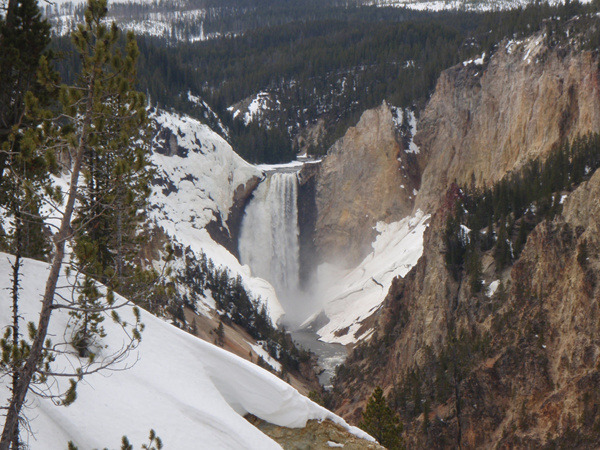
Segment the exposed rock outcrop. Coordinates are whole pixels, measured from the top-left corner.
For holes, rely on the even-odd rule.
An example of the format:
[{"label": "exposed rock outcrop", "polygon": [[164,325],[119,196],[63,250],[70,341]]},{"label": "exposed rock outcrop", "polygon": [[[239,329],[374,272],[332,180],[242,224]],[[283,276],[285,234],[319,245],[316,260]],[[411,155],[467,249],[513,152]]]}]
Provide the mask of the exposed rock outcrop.
[{"label": "exposed rock outcrop", "polygon": [[547,155],[555,144],[583,133],[600,131],[600,103],[597,53],[546,46],[541,35],[511,46],[503,44],[485,67],[471,65],[455,67],[443,73],[435,93],[421,118],[417,140],[421,150],[419,162],[424,174],[415,207],[435,212],[425,236],[423,258],[404,279],[395,279],[379,318],[377,332],[368,345],[358,346],[340,371],[337,384],[337,412],[356,422],[374,386],[381,385],[405,423],[404,437],[409,448],[537,448],[545,447],[594,448],[600,447],[600,243],[600,171],[566,197],[562,213],[537,225],[531,232],[518,259],[506,270],[497,269],[492,251],[481,251],[484,286],[501,283],[496,293],[474,292],[462,274],[456,278],[446,269],[444,236],[448,214],[452,213],[455,199],[462,195],[456,184],[490,185],[535,157]]},{"label": "exposed rock outcrop", "polygon": [[473,64],[455,66],[441,74],[435,92],[421,115],[415,141],[420,147],[419,164],[423,172],[420,191],[414,207],[429,211],[434,208],[449,185],[454,181],[461,185],[467,185],[473,182],[479,186],[497,181],[507,172],[540,155],[545,155],[561,140],[597,130],[600,126],[600,91],[597,54],[575,48],[548,48],[545,35],[535,35],[521,42],[501,43],[498,51],[482,66]]},{"label": "exposed rock outcrop", "polygon": [[241,184],[236,187],[233,193],[233,202],[225,223],[223,223],[223,218],[219,215],[206,225],[206,229],[213,240],[224,247],[237,258],[239,258],[238,244],[241,225],[246,207],[250,200],[253,192],[261,181],[260,177],[256,176],[248,180],[245,184]]},{"label": "exposed rock outcrop", "polygon": [[282,446],[283,450],[325,450],[338,447],[350,450],[374,450],[385,449],[381,445],[357,437],[341,426],[329,420],[320,421],[314,420],[309,420],[304,428],[292,428],[277,426],[259,419],[249,414],[246,419]]},{"label": "exposed rock outcrop", "polygon": [[[596,448],[600,443],[600,334],[600,204],[600,171],[592,179],[575,190],[566,201],[563,214],[554,220],[542,222],[530,234],[521,256],[510,269],[499,275],[505,288],[491,296],[471,293],[468,284],[455,281],[446,269],[442,255],[443,209],[438,211],[427,233],[425,255],[409,275],[396,281],[389,293],[379,327],[380,333],[367,347],[359,348],[351,357],[337,388],[352,393],[353,401],[341,401],[336,410],[350,420],[358,420],[366,399],[376,385],[385,387],[391,400],[403,414],[407,445],[416,448],[474,448],[566,446],[573,448]],[[484,256],[484,277],[488,283],[495,277],[493,261]],[[429,412],[426,425],[423,411]]]},{"label": "exposed rock outcrop", "polygon": [[317,217],[316,194],[317,181],[320,170],[320,163],[310,163],[303,166],[298,175],[298,196],[297,203],[298,207],[299,247],[299,260],[300,272],[299,276],[300,286],[303,289],[308,289],[312,281],[316,271],[318,258],[317,249],[315,243],[315,234]]},{"label": "exposed rock outcrop", "polygon": [[346,134],[331,147],[323,161],[317,183],[316,198],[318,216],[316,228],[316,239],[317,247],[322,258],[350,267],[356,264],[369,252],[375,233],[373,228],[378,221],[397,221],[411,212],[415,190],[418,186],[415,154],[405,153],[390,107],[384,103],[379,108],[365,111],[356,127],[349,128]]}]

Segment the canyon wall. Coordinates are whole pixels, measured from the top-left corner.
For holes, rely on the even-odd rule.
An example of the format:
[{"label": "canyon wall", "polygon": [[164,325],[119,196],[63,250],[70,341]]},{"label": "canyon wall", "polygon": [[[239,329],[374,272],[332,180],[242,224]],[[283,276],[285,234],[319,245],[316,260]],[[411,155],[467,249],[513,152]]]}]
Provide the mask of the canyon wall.
[{"label": "canyon wall", "polygon": [[519,257],[506,269],[496,267],[492,250],[481,253],[483,291],[475,294],[464,277],[454,277],[447,268],[444,258],[446,223],[462,193],[458,185],[489,186],[536,157],[548,155],[555,144],[585,133],[600,131],[600,105],[597,52],[582,50],[575,41],[567,46],[549,45],[541,34],[517,43],[504,42],[485,65],[462,64],[444,72],[430,101],[421,116],[415,141],[420,145],[419,166],[423,176],[415,207],[434,212],[425,237],[423,257],[405,278],[395,280],[378,317],[377,332],[368,343],[358,346],[338,373],[334,393],[336,411],[356,422],[375,386],[381,386],[406,425],[404,435],[408,448],[537,448],[542,447],[597,448],[600,444],[600,207],[600,171],[564,197],[563,213],[542,221],[531,231]]},{"label": "canyon wall", "polygon": [[374,227],[378,221],[392,221],[399,220],[411,212],[418,181],[415,155],[405,150],[392,109],[385,103],[378,108],[365,112],[356,126],[349,129],[344,136],[331,147],[321,165],[316,188],[317,217],[315,239],[321,258],[348,267],[356,265],[371,249],[371,244],[375,235]]},{"label": "canyon wall", "polygon": [[420,146],[419,165],[422,171],[421,188],[414,207],[428,211],[436,206],[448,186],[455,181],[460,185],[489,185],[501,179],[505,173],[540,155],[545,155],[561,140],[594,131],[598,131],[600,122],[600,89],[598,77],[598,58],[592,51],[581,51],[577,44],[549,47],[545,35],[539,34],[519,42],[502,42],[495,53],[483,65],[461,64],[443,72],[439,79],[435,92],[421,115],[415,141]]}]

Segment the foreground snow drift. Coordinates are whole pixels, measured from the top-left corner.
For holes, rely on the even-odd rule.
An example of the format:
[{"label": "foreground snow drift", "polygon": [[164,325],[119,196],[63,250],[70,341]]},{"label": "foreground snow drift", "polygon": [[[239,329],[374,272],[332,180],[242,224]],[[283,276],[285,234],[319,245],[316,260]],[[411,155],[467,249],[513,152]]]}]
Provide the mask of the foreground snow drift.
[{"label": "foreground snow drift", "polygon": [[[29,394],[29,407],[26,412],[33,434],[25,440],[31,449],[64,449],[70,439],[81,449],[120,447],[120,437],[125,434],[136,447],[147,440],[148,431],[153,427],[168,449],[279,448],[277,444],[241,417],[247,412],[274,424],[291,427],[303,427],[308,419],[329,419],[344,426],[361,437],[367,437],[363,432],[349,426],[340,418],[302,396],[294,389],[270,373],[238,357],[188,334],[142,310],[142,321],[146,325],[141,344],[119,368],[133,364],[128,370],[105,372],[88,376],[79,384],[77,401],[69,407],[60,407]],[[36,321],[48,269],[47,264],[26,259],[22,272],[21,308],[24,321]],[[103,324],[108,333],[105,352],[120,348],[126,339],[122,330],[107,318]],[[54,341],[61,340],[67,328],[68,314],[56,310],[52,317],[50,331]],[[10,284],[10,255],[0,254],[0,289],[6,293]],[[0,324],[3,332],[10,322],[10,295],[2,295],[0,299]],[[0,393],[3,407],[6,403],[9,379],[1,378]],[[127,307],[120,310],[121,317],[131,323],[135,320],[131,309]],[[56,361],[55,367],[70,367],[66,357]],[[61,295],[70,295],[70,288],[62,287]],[[69,283],[63,276],[58,286],[65,286]],[[59,380],[62,386],[68,385],[67,380]]]},{"label": "foreground snow drift", "polygon": [[374,250],[354,269],[347,271],[341,271],[330,265],[319,266],[319,280],[323,280],[320,287],[321,297],[325,303],[324,312],[329,322],[317,331],[323,341],[332,343],[349,344],[368,337],[373,331],[368,329],[361,330],[361,323],[377,310],[387,295],[393,279],[397,276],[404,277],[418,261],[423,251],[423,236],[430,216],[418,211],[415,215],[390,224],[378,223],[377,230],[380,234],[372,245]]}]

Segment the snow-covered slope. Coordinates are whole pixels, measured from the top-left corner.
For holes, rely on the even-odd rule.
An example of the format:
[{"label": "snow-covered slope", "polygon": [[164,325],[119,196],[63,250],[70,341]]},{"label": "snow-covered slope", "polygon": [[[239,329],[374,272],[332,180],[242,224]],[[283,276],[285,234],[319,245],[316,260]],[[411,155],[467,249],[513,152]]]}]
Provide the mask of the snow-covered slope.
[{"label": "snow-covered slope", "polygon": [[[246,162],[236,154],[228,143],[206,125],[190,117],[160,110],[150,115],[160,129],[154,140],[152,161],[157,167],[160,188],[154,189],[151,199],[153,207],[153,218],[162,223],[167,223],[173,226],[175,231],[182,232],[187,228],[202,229],[212,220],[226,222],[233,203],[235,190],[249,182],[253,178],[263,177],[262,171]],[[193,211],[188,207],[193,205]]]},{"label": "snow-covered slope", "polygon": [[157,175],[150,200],[150,218],[170,236],[184,246],[189,246],[196,254],[204,253],[218,266],[227,268],[233,276],[240,275],[246,287],[257,298],[266,304],[271,318],[275,323],[284,313],[272,286],[264,280],[251,276],[249,268],[240,264],[237,258],[211,238],[205,227],[213,220],[224,228],[233,204],[236,190],[243,187],[253,179],[263,178],[262,170],[246,162],[236,154],[227,142],[207,126],[192,118],[159,110],[151,115],[159,129],[153,144],[152,162],[156,165]]},{"label": "snow-covered slope", "polygon": [[[177,329],[143,310],[140,317],[145,326],[141,343],[118,368],[133,366],[128,369],[90,375],[78,386],[78,398],[70,407],[56,406],[52,402],[29,395],[29,406],[26,412],[33,435],[23,436],[30,449],[64,449],[70,439],[81,449],[119,448],[121,435],[127,435],[136,448],[146,441],[149,429],[155,429],[168,449],[260,449],[279,448],[277,444],[244,419],[242,415],[249,413],[277,425],[302,428],[309,419],[329,419],[344,426],[355,434],[369,439],[363,432],[349,426],[340,418],[304,397],[283,381],[253,364]],[[21,310],[24,321],[36,321],[48,269],[47,264],[26,259],[22,272]],[[108,318],[102,323],[109,334],[102,343],[108,346],[102,353],[118,350],[124,342],[123,331]],[[55,343],[70,332],[67,326],[69,316],[65,311],[55,310],[51,320],[50,332]],[[5,293],[10,285],[10,255],[0,254],[0,290]],[[11,322],[9,296],[4,294],[0,299],[0,320],[1,332]],[[76,362],[76,356],[59,357],[53,367],[70,367],[69,359]],[[120,310],[121,318],[131,323],[135,320],[130,306]],[[5,377],[0,384],[2,407],[6,404],[8,381]],[[62,287],[60,293],[70,298],[70,288]],[[68,280],[63,276],[58,286],[68,286]],[[63,379],[58,381],[63,387],[69,383]]]},{"label": "snow-covered slope", "polygon": [[228,110],[232,115],[233,119],[241,117],[245,124],[247,125],[251,122],[262,122],[263,117],[270,112],[279,110],[282,107],[280,101],[276,99],[272,93],[262,91],[257,94],[229,107]]},{"label": "snow-covered slope", "polygon": [[423,251],[423,236],[430,216],[418,211],[415,215],[390,224],[378,223],[376,230],[380,233],[373,244],[373,251],[355,268],[351,270],[341,271],[333,266],[325,264],[319,267],[320,295],[325,305],[323,312],[330,322],[318,330],[321,340],[332,343],[349,344],[369,337],[373,330],[367,328],[361,329],[362,322],[371,316],[380,306],[388,292],[393,279],[397,276],[405,276],[418,261]]}]

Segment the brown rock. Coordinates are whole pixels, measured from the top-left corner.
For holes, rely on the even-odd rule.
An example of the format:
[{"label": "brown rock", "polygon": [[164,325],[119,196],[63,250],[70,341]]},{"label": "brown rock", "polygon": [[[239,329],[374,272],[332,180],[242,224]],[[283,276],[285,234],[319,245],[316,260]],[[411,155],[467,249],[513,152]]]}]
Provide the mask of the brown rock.
[{"label": "brown rock", "polygon": [[322,258],[348,266],[356,265],[369,251],[374,237],[373,228],[377,222],[398,220],[410,213],[414,196],[413,189],[418,187],[416,179],[416,162],[413,155],[405,153],[397,133],[390,107],[384,103],[378,109],[365,111],[356,127],[350,128],[345,135],[331,147],[322,163],[317,185],[316,199],[318,215],[316,227],[316,244]]},{"label": "brown rock", "polygon": [[332,448],[338,447],[350,450],[366,450],[385,449],[379,444],[361,439],[352,434],[345,428],[328,420],[321,421],[315,420],[309,420],[304,428],[290,428],[278,426],[264,421],[252,415],[246,417],[249,421],[263,432],[274,440],[286,450],[328,450]]},{"label": "brown rock", "polygon": [[437,84],[436,90],[421,116],[415,140],[420,147],[419,163],[423,173],[420,190],[415,207],[428,211],[433,209],[450,183],[456,180],[462,186],[474,181],[477,186],[492,184],[500,179],[509,171],[540,155],[545,155],[564,138],[573,138],[598,129],[600,125],[600,98],[598,74],[598,57],[592,51],[549,49],[541,35],[534,35],[509,51],[505,41],[484,67],[472,65],[459,65],[443,72]]}]

